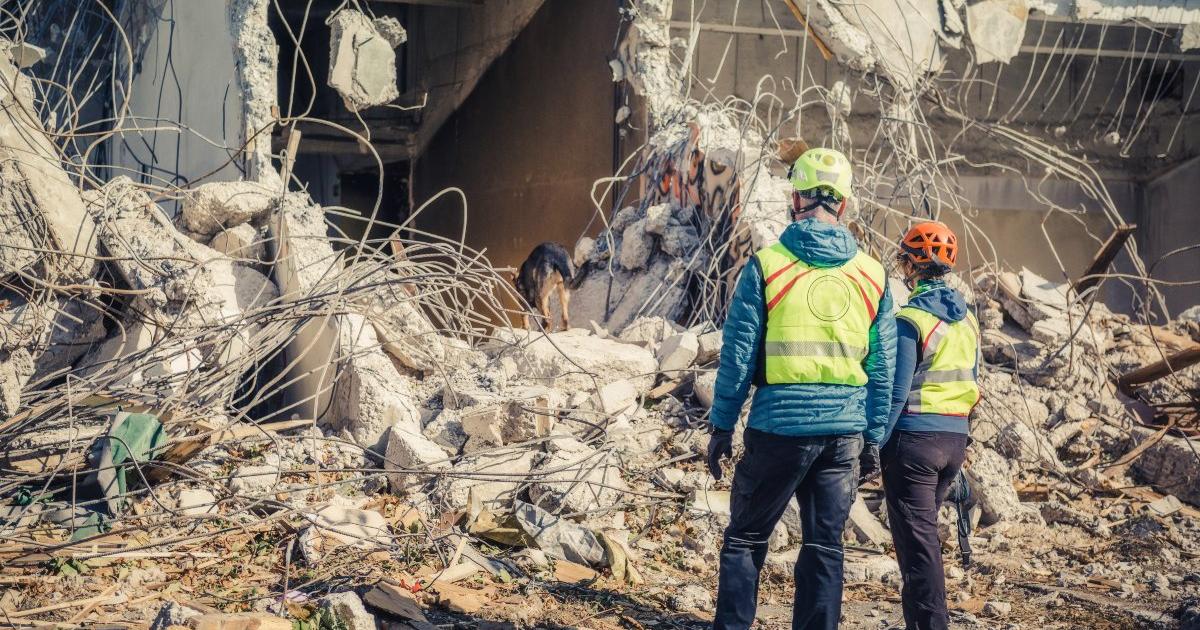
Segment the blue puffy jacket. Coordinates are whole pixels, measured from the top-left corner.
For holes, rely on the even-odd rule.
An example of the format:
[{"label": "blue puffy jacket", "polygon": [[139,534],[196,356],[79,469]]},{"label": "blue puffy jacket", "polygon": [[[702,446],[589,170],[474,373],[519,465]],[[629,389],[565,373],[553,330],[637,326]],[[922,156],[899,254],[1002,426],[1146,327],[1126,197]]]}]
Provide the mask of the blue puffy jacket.
[{"label": "blue puffy jacket", "polygon": [[[896,325],[890,293],[886,286],[870,333],[868,353],[862,364],[870,382],[865,386],[830,384],[766,384],[763,378],[766,319],[763,274],[756,258],[751,257],[741,273],[723,330],[723,343],[710,421],[716,428],[731,429],[735,426],[752,384],[757,385],[748,422],[750,428],[779,435],[802,436],[848,434],[862,432],[867,443],[879,444],[887,427],[895,362]],[[859,249],[847,227],[806,219],[787,226],[779,240],[795,255],[808,264],[819,267],[839,266],[853,258]]]}]

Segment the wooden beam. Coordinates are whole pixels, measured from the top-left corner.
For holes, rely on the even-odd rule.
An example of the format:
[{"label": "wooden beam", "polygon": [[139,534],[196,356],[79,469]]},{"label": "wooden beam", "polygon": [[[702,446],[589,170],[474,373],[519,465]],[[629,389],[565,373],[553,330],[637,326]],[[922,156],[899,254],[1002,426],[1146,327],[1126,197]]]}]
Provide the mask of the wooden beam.
[{"label": "wooden beam", "polygon": [[1177,352],[1162,360],[1136,369],[1121,376],[1117,383],[1119,389],[1127,395],[1132,396],[1132,390],[1139,385],[1152,382],[1195,364],[1200,363],[1200,344],[1196,344],[1190,347]]},{"label": "wooden beam", "polygon": [[797,5],[794,0],[784,0],[788,7],[796,18],[806,30],[817,46],[825,61],[830,61],[833,57],[833,53],[814,31]]},{"label": "wooden beam", "polygon": [[1074,284],[1074,289],[1077,295],[1081,295],[1087,290],[1099,283],[1101,279],[1101,274],[1105,273],[1128,239],[1136,229],[1136,224],[1118,226],[1098,250],[1089,266]]}]

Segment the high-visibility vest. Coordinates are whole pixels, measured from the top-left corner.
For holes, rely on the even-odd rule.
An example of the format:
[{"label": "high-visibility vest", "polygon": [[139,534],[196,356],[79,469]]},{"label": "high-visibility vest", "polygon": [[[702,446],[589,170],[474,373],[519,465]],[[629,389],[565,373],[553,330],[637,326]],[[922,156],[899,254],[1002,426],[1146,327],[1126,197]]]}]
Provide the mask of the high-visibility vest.
[{"label": "high-visibility vest", "polygon": [[838,384],[864,386],[869,380],[861,364],[868,353],[870,329],[882,300],[886,278],[882,265],[862,251],[841,266],[821,268],[810,265],[796,257],[781,242],[755,253],[763,273],[767,315],[765,342],[765,380],[767,384],[808,383]]},{"label": "high-visibility vest", "polygon": [[931,313],[912,307],[902,307],[896,316],[910,322],[919,331],[922,357],[914,375],[905,411],[910,414],[932,414],[967,417],[979,398],[979,388],[974,374],[980,359],[979,328],[976,318],[969,311],[965,319],[952,323],[946,322]]}]

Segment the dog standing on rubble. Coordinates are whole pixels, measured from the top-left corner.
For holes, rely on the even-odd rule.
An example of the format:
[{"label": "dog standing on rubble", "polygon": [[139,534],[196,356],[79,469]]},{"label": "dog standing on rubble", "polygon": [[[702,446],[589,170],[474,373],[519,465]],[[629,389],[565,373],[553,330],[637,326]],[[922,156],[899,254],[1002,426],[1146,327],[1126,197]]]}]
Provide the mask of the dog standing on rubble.
[{"label": "dog standing on rubble", "polygon": [[[570,293],[574,286],[575,275],[570,255],[562,245],[552,242],[544,242],[535,247],[513,277],[514,286],[526,303],[537,309],[546,325],[551,328],[549,302],[552,291],[557,290],[561,307],[561,322],[563,329],[569,328],[569,311]],[[527,312],[524,316],[524,323],[526,330],[531,328],[530,316]]]}]

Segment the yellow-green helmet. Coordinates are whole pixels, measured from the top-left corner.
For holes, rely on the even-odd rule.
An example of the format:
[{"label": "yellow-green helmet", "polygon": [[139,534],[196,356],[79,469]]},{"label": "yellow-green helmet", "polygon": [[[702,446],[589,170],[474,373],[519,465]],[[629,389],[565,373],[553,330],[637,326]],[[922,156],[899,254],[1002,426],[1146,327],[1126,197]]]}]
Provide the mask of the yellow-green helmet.
[{"label": "yellow-green helmet", "polygon": [[846,156],[837,150],[822,148],[813,148],[803,153],[789,169],[788,177],[795,189],[802,192],[823,187],[835,193],[839,199],[846,199],[851,195],[852,175],[852,167]]}]

